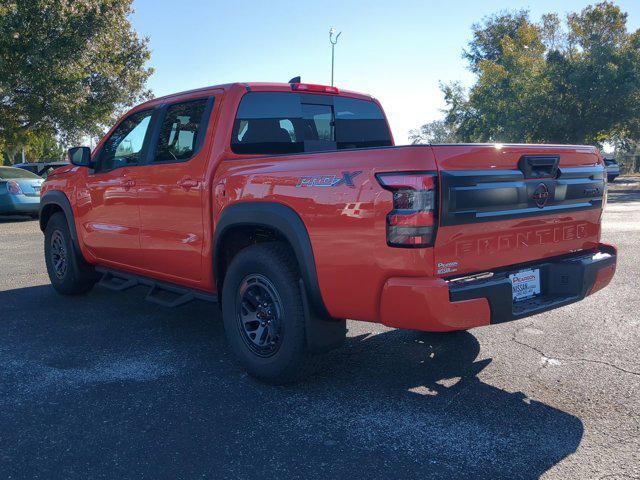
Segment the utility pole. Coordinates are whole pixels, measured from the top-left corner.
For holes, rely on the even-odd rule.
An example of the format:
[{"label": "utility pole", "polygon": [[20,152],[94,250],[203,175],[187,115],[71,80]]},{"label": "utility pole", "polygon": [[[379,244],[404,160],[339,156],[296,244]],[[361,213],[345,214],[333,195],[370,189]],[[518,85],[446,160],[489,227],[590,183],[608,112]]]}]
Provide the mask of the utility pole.
[{"label": "utility pole", "polygon": [[336,34],[336,29],[332,27],[329,32],[329,39],[332,46],[331,48],[332,53],[331,62],[331,86],[334,86],[334,69],[335,47],[342,32],[338,32],[334,39],[334,35]]}]

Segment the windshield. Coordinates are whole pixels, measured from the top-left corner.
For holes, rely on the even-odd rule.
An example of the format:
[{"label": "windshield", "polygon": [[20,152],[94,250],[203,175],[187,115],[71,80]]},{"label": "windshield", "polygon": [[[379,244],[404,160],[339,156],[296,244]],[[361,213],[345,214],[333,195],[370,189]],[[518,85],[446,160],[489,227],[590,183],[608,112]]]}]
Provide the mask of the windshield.
[{"label": "windshield", "polygon": [[6,180],[9,179],[37,179],[42,178],[37,175],[26,170],[18,168],[8,167],[0,167],[0,179]]}]

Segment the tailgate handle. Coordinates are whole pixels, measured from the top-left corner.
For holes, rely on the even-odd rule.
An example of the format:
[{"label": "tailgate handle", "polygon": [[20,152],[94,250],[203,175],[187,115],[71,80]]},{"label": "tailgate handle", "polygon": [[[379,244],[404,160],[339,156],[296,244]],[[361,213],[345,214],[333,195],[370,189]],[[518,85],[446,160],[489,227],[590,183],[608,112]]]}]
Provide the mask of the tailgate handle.
[{"label": "tailgate handle", "polygon": [[557,176],[560,157],[558,156],[524,156],[520,158],[518,165],[519,169],[523,172],[525,179],[536,178],[556,178]]}]

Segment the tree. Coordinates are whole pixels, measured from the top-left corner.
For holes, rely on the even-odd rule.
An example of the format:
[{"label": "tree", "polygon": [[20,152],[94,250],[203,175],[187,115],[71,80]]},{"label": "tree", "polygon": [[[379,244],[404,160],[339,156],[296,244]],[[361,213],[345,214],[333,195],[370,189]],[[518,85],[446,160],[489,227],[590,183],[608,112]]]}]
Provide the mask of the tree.
[{"label": "tree", "polygon": [[564,23],[554,14],[544,15],[539,23],[531,22],[527,12],[505,13],[485,19],[483,23],[474,25],[473,38],[463,55],[469,62],[469,67],[478,77],[468,93],[457,83],[442,86],[447,106],[445,121],[456,134],[465,141],[546,142],[598,144],[613,139],[619,142],[640,137],[640,31],[627,32],[627,15],[611,2],[605,1],[568,15]]},{"label": "tree", "polygon": [[487,60],[499,63],[504,55],[502,39],[506,37],[515,38],[520,28],[525,25],[529,25],[529,13],[525,10],[521,10],[513,13],[505,12],[485,18],[483,24],[477,24],[472,25],[473,35],[473,39],[469,44],[469,49],[463,51],[463,57],[470,63],[469,68],[476,73],[480,70],[480,63]]},{"label": "tree", "polygon": [[11,165],[22,162],[22,155],[24,152],[24,157],[27,162],[35,162],[41,160],[57,161],[63,159],[65,154],[64,149],[55,136],[36,132],[29,132],[24,135],[22,144],[15,144],[11,147],[0,145],[0,164]]},{"label": "tree", "polygon": [[26,145],[35,138],[59,138],[73,140],[86,135],[98,135],[122,110],[148,96],[145,84],[153,70],[144,66],[150,57],[147,39],[140,39],[133,29],[127,17],[131,12],[131,0],[77,0],[70,2],[59,0],[0,0],[0,143],[5,149]]},{"label": "tree", "polygon": [[436,144],[455,143],[459,141],[459,139],[456,134],[447,123],[442,120],[436,120],[423,125],[418,129],[411,130],[409,133],[409,139],[412,144]]}]

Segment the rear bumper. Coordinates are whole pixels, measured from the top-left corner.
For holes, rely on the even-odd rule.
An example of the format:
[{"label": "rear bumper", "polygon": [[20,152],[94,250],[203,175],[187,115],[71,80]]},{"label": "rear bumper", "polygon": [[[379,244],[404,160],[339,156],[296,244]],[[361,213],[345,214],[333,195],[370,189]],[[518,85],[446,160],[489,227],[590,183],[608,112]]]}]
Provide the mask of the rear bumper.
[{"label": "rear bumper", "polygon": [[[488,278],[467,281],[461,280],[448,281],[437,278],[393,278],[388,280],[383,289],[380,312],[382,323],[391,327],[431,331],[444,331],[463,330],[475,327],[514,320],[536,314],[576,302],[608,285],[615,273],[617,256],[615,247],[601,243],[595,251],[579,253],[496,271]],[[541,277],[541,294],[533,299],[513,303],[509,274],[525,269],[539,268]]]}]

